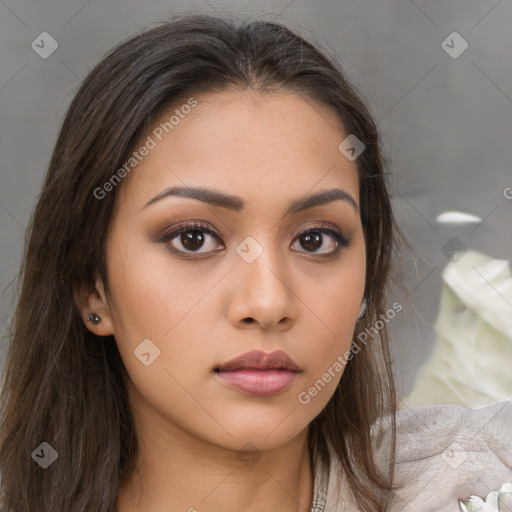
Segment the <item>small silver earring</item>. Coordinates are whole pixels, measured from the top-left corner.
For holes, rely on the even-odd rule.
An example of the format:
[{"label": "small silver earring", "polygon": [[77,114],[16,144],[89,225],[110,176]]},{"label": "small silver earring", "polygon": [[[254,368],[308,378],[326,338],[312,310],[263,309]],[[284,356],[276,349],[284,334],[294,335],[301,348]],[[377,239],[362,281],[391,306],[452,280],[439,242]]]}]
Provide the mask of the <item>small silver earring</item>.
[{"label": "small silver earring", "polygon": [[366,299],[363,299],[358,315],[358,321],[361,320],[365,313],[367,306],[367,304]]},{"label": "small silver earring", "polygon": [[99,324],[101,321],[101,319],[97,314],[93,313],[89,315],[87,319],[88,321],[95,325]]}]

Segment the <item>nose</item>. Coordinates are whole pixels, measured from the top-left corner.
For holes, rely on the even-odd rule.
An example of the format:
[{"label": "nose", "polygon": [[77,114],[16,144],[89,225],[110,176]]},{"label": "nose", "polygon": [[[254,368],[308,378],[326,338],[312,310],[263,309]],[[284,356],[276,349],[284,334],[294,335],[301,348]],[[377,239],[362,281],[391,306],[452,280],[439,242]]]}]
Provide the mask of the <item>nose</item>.
[{"label": "nose", "polygon": [[298,307],[297,303],[298,299],[284,262],[279,262],[277,254],[267,247],[263,247],[263,252],[253,261],[249,263],[241,257],[237,256],[234,263],[235,267],[233,274],[233,291],[231,300],[228,307],[228,317],[231,324],[239,328],[252,328],[286,330],[290,328],[296,321]]}]

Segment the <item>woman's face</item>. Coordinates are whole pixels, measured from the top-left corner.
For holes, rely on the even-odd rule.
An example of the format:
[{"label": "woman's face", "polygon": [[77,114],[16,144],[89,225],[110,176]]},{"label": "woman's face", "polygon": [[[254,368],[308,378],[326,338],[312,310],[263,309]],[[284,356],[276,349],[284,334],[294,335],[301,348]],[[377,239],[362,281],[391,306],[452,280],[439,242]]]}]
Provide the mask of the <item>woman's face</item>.
[{"label": "woman's face", "polygon": [[[127,386],[136,417],[149,430],[159,425],[176,438],[177,433],[237,451],[248,442],[262,450],[280,446],[302,432],[326,405],[341,378],[340,359],[350,347],[365,284],[365,246],[359,211],[359,189],[356,163],[347,159],[337,147],[348,134],[342,132],[335,114],[322,104],[287,91],[263,95],[250,91],[233,91],[193,96],[197,103],[191,108],[177,106],[152,122],[151,129],[134,148],[150,147],[121,183],[108,238],[106,258],[110,292],[106,298],[103,327],[90,326],[91,330],[108,329],[113,333],[130,378]],[[298,365],[300,372],[252,370],[218,373],[214,370],[234,358],[254,350],[266,352],[283,351]],[[174,187],[199,188],[234,199],[213,202],[164,193]],[[342,191],[338,198],[303,209],[288,210],[294,202],[307,206],[307,198],[334,188]],[[185,224],[184,234],[172,234],[180,224]],[[317,382],[317,392],[307,392]],[[175,113],[173,121],[161,127]],[[230,382],[241,382],[241,389]]]}]

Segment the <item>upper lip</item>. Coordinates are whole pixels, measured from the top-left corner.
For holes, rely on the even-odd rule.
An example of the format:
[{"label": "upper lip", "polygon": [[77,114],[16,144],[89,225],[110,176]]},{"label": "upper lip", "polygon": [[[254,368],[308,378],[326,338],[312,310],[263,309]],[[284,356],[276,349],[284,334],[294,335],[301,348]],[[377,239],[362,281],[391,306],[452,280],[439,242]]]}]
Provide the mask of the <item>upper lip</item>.
[{"label": "upper lip", "polygon": [[280,350],[269,353],[266,353],[262,351],[255,350],[246,353],[215,368],[216,371],[232,371],[242,369],[259,369],[263,370],[268,369],[281,369],[299,372],[300,370],[297,364],[284,352]]}]

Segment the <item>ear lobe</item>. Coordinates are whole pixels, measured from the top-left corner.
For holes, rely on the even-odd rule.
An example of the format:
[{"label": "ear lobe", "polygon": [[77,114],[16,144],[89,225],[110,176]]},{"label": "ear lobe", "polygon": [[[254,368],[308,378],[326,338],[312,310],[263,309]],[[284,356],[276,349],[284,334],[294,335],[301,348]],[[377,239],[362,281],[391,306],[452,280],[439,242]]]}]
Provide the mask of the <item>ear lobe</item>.
[{"label": "ear lobe", "polygon": [[[83,282],[72,290],[75,302],[85,325],[89,331],[99,336],[106,336],[114,334],[112,318],[103,285],[101,280],[97,275],[94,287],[88,282]],[[96,314],[101,319],[99,323],[95,324],[88,320],[89,315]]]}]

